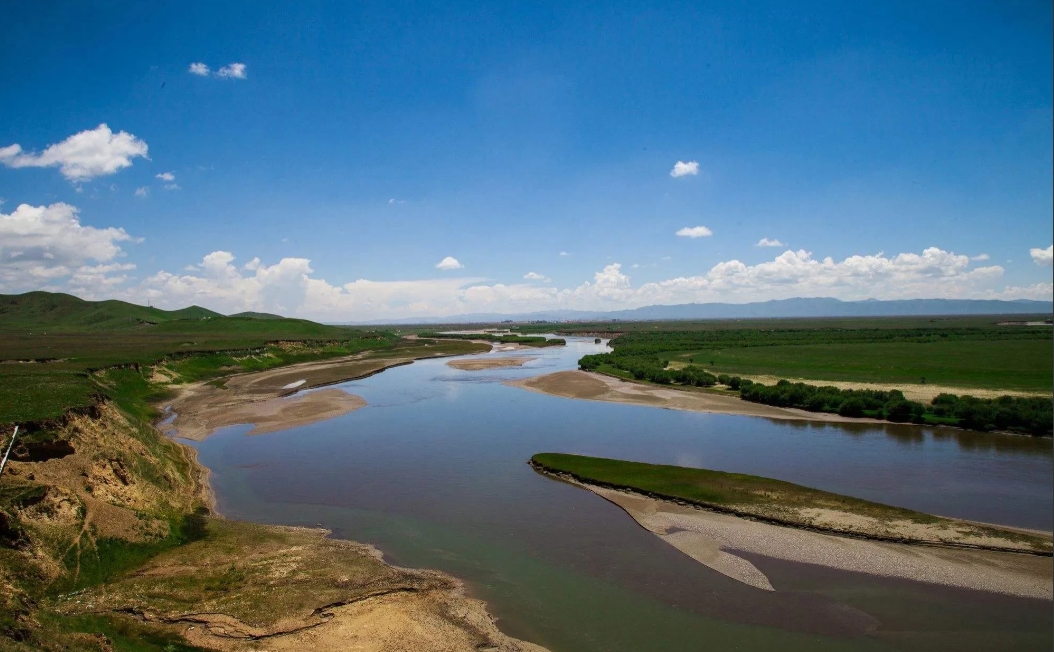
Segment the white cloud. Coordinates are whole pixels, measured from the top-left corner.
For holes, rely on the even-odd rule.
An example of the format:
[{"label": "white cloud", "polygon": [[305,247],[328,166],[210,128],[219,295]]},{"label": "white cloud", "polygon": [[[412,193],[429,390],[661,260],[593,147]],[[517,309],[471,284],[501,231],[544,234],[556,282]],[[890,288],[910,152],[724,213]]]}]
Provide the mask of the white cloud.
[{"label": "white cloud", "polygon": [[123,253],[118,243],[133,239],[122,228],[98,228],[81,225],[76,207],[61,202],[48,206],[20,205],[9,214],[0,213],[0,291],[6,293],[30,291],[62,282],[83,293],[95,288],[117,284],[113,273],[133,269],[134,265],[113,262]]},{"label": "white cloud", "polygon": [[463,268],[463,265],[455,258],[448,256],[435,265],[437,269],[445,271],[454,270]]},{"label": "white cloud", "polygon": [[147,156],[148,144],[123,130],[115,135],[105,123],[94,129],[74,134],[62,142],[51,145],[40,154],[24,152],[18,143],[0,149],[0,162],[11,168],[59,166],[62,174],[69,180],[75,182],[87,181],[99,176],[109,175],[132,165],[132,158]]},{"label": "white cloud", "polygon": [[216,72],[216,76],[223,78],[238,79],[246,79],[246,65],[243,63],[232,63],[223,67],[222,67]]},{"label": "white cloud", "polygon": [[569,255],[571,254],[566,251],[560,251],[558,255],[562,257],[564,257],[571,256]]},{"label": "white cloud", "polygon": [[670,172],[670,176],[676,178],[687,176],[696,176],[699,172],[699,163],[696,161],[683,162],[685,161],[677,161]]},{"label": "white cloud", "polygon": [[987,253],[983,253],[970,258],[971,261],[975,261],[980,262],[986,261],[990,259],[990,257]]},{"label": "white cloud", "polygon": [[166,184],[163,186],[165,190],[180,190],[181,188],[178,184],[174,183],[169,183],[171,184]]},{"label": "white cloud", "polygon": [[145,198],[149,196],[149,188],[145,187],[138,187],[134,192],[135,196],[142,198]]},{"label": "white cloud", "polygon": [[1030,249],[1030,255],[1034,263],[1038,265],[1050,267],[1054,262],[1054,245],[1046,247],[1046,249],[1036,248]]},{"label": "white cloud", "polygon": [[163,172],[155,175],[156,178],[163,181],[170,182],[175,181],[175,175],[171,172]]},{"label": "white cloud", "polygon": [[684,227],[677,231],[675,235],[681,237],[696,238],[712,236],[712,231],[708,228],[704,226],[697,226],[695,227]]},{"label": "white cloud", "polygon": [[780,240],[776,239],[770,239],[766,237],[760,239],[756,244],[757,247],[781,247],[786,246]]},{"label": "white cloud", "polygon": [[247,67],[245,63],[234,62],[220,68],[213,73],[208,65],[202,62],[190,63],[188,70],[191,74],[206,77],[211,76],[227,79],[247,79]]},{"label": "white cloud", "polygon": [[546,283],[550,283],[552,279],[545,276],[535,272],[531,271],[525,274],[523,278],[527,280],[538,281],[542,281]]},{"label": "white cloud", "polygon": [[404,200],[400,200],[395,198],[392,198],[388,200],[388,204],[391,205],[398,205],[404,204],[408,203]]}]

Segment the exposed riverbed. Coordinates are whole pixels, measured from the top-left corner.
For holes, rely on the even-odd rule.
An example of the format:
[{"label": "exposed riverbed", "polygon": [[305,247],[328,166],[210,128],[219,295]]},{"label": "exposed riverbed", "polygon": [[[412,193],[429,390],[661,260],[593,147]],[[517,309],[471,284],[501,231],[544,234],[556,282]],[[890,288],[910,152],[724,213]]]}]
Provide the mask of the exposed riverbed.
[{"label": "exposed riverbed", "polygon": [[337,536],[372,543],[400,565],[444,570],[467,581],[475,596],[484,599],[506,633],[560,651],[741,649],[745,650],[974,649],[1051,649],[1050,602],[873,576],[741,553],[770,580],[774,592],[745,585],[697,563],[639,526],[618,507],[584,490],[539,476],[525,463],[534,452],[560,451],[757,474],[930,513],[1049,530],[1054,509],[1051,440],[880,424],[808,423],[577,400],[524,391],[503,382],[573,368],[579,356],[604,349],[590,339],[570,339],[567,346],[530,351],[524,366],[471,370],[452,369],[444,360],[422,361],[337,387],[364,398],[367,406],[331,420],[254,437],[245,436],[250,426],[227,427],[197,446],[202,463],[209,467],[220,511],[229,517],[275,523],[329,527]]}]

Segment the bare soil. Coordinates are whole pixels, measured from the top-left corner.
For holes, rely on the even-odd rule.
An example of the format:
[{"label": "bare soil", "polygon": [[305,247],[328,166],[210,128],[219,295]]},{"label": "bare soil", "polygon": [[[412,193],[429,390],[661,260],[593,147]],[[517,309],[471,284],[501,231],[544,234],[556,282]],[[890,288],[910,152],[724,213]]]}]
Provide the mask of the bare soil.
[{"label": "bare soil", "polygon": [[398,568],[384,563],[379,552],[370,546],[328,538],[326,530],[259,525],[211,518],[208,538],[159,555],[133,574],[104,586],[64,598],[55,609],[66,614],[95,614],[132,618],[180,633],[190,643],[216,650],[343,650],[475,652],[482,649],[500,652],[544,652],[544,648],[505,636],[497,628],[482,602],[466,597],[461,582],[442,573]]}]

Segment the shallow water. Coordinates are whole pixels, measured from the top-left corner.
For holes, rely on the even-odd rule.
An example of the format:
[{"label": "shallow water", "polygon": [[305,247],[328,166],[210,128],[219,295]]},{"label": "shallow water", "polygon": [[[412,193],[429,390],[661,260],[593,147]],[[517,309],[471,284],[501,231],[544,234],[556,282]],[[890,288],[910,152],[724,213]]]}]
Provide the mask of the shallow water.
[{"label": "shallow water", "polygon": [[569,339],[569,346],[529,352],[536,359],[521,367],[472,372],[452,369],[442,360],[421,361],[341,386],[367,400],[369,406],[330,421],[260,436],[245,436],[248,427],[230,427],[198,445],[201,461],[210,468],[220,511],[229,517],[296,525],[325,525],[338,536],[376,544],[397,565],[442,569],[467,581],[472,593],[486,601],[505,632],[561,651],[650,650],[1050,649],[1054,641],[1050,603],[886,579],[753,556],[749,559],[772,579],[776,593],[752,589],[698,564],[647,532],[615,506],[586,491],[538,476],[525,463],[534,452],[570,452],[751,473],[932,513],[1050,530],[1054,516],[1054,457],[1050,440],[905,426],[811,424],[726,415],[714,415],[551,397],[503,385],[501,381],[573,368],[579,356],[604,349],[589,339]]}]

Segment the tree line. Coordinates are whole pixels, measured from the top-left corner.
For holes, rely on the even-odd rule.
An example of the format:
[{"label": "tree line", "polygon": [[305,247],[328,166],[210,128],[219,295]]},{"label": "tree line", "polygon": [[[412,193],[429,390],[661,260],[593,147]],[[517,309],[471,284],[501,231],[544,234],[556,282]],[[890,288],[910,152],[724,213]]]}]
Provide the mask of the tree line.
[{"label": "tree line", "polygon": [[773,386],[751,383],[740,388],[740,398],[753,402],[782,407],[791,407],[817,412],[835,413],[847,417],[871,417],[896,422],[928,423],[952,425],[979,431],[1005,431],[1042,436],[1051,436],[1054,428],[1054,406],[1050,398],[1004,396],[993,399],[987,399],[941,393],[927,405],[906,399],[900,390],[885,391],[841,389],[831,386],[818,386],[781,380]]},{"label": "tree line", "polygon": [[621,356],[610,354],[594,354],[585,356],[579,360],[579,367],[584,370],[596,370],[606,365],[631,374],[635,380],[642,380],[659,384],[674,384],[701,387],[709,387],[717,384],[718,378],[701,367],[690,365],[680,369],[667,369],[669,361],[647,356]]}]

